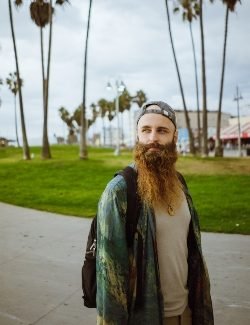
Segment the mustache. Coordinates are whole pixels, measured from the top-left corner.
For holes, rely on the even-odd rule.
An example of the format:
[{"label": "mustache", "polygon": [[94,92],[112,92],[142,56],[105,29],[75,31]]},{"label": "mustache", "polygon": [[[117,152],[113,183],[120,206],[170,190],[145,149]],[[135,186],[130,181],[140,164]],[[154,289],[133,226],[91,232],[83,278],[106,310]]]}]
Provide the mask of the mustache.
[{"label": "mustache", "polygon": [[145,144],[138,142],[137,143],[137,148],[141,150],[142,153],[146,153],[149,149],[158,149],[162,152],[172,152],[174,150],[175,146],[175,144],[174,143],[170,143],[165,145],[162,145],[158,143],[153,143]]},{"label": "mustache", "polygon": [[151,143],[153,144],[149,144],[144,146],[146,150],[153,148],[157,149],[161,149],[161,150],[165,149],[165,146],[163,145],[161,145],[157,143]]}]

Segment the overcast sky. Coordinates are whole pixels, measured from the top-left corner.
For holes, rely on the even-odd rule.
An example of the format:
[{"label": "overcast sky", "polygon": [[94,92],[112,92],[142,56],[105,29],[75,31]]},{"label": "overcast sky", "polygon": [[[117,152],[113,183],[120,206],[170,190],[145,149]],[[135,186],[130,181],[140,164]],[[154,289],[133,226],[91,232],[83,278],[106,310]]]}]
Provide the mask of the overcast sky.
[{"label": "overcast sky", "polygon": [[[87,88],[87,106],[103,97],[110,100],[114,97],[114,93],[106,91],[107,81],[123,80],[132,96],[138,89],[143,89],[150,100],[164,100],[176,109],[183,109],[169,38],[164,0],[93,0],[92,15],[89,42]],[[64,136],[66,132],[57,110],[62,106],[72,112],[82,102],[83,58],[89,0],[72,0],[71,5],[67,5],[63,8],[57,6],[54,19],[49,106],[49,140],[54,143],[53,134]],[[29,0],[24,0],[25,4],[17,11],[13,5],[13,12],[21,78],[24,80],[23,95],[27,133],[30,144],[40,144],[42,133],[42,87],[39,28],[31,21],[29,14]],[[241,115],[250,115],[250,43],[249,39],[250,23],[250,1],[242,0],[242,5],[238,4],[235,13],[230,13],[228,36],[227,59],[224,88],[223,111],[236,115],[236,104],[234,100],[237,84],[244,98],[240,101]],[[207,73],[208,109],[214,110],[218,108],[219,85],[221,74],[221,69],[224,29],[225,8],[219,0],[212,5],[205,0],[204,12],[205,37]],[[172,15],[172,27],[177,56],[182,76],[187,105],[189,109],[196,109],[196,103],[193,58],[188,24],[182,21],[181,15]],[[8,0],[0,0],[0,76],[4,81],[10,72],[15,72],[14,54],[9,19]],[[14,102],[12,94],[4,84],[0,89],[2,104],[0,108],[0,136],[15,139],[14,116]],[[199,25],[198,21],[193,23],[193,29],[197,54],[200,79],[200,40]],[[169,0],[169,6],[172,13],[173,2]],[[21,139],[20,121],[19,126],[19,134]]]}]

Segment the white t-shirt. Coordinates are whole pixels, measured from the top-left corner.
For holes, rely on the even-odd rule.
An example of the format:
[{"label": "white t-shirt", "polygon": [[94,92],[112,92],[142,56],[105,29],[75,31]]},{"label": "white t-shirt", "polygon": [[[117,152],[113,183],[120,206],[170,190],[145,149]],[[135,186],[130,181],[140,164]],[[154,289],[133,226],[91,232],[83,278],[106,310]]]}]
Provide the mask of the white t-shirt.
[{"label": "white t-shirt", "polygon": [[154,208],[156,220],[156,233],[160,276],[161,288],[164,300],[164,317],[170,317],[182,314],[188,303],[188,291],[187,287],[188,265],[187,260],[188,256],[187,239],[189,229],[189,225],[191,217],[186,199],[183,194],[183,199],[179,208],[174,211],[174,215],[172,216],[168,214],[167,209],[158,208]]}]

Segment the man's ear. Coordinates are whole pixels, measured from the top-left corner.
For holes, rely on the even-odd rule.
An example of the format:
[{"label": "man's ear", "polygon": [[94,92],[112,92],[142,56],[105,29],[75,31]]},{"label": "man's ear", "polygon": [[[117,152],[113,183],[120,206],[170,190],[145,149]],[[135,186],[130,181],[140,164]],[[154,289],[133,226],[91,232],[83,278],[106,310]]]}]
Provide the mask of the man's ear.
[{"label": "man's ear", "polygon": [[138,142],[139,141],[138,132],[138,124],[136,127],[136,141]]},{"label": "man's ear", "polygon": [[176,128],[174,135],[174,139],[173,137],[174,140],[175,145],[176,144],[178,139],[178,130]]}]

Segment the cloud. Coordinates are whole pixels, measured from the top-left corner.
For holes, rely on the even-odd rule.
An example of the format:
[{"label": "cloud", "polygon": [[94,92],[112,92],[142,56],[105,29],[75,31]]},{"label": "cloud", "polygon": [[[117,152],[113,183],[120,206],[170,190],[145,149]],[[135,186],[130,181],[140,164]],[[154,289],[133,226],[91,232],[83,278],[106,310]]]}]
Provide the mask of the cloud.
[{"label": "cloud", "polygon": [[[109,79],[121,78],[125,83],[131,94],[142,88],[147,94],[149,99],[164,99],[177,108],[182,108],[182,102],[168,34],[165,3],[159,0],[154,1],[146,0],[140,3],[130,0],[118,2],[110,0],[100,2],[93,2],[89,41],[87,100],[88,105],[102,97],[110,99],[115,95],[106,91],[106,84]],[[82,101],[83,73],[83,60],[88,9],[88,1],[74,0],[70,5],[57,9],[53,27],[53,35],[49,107],[49,133],[52,140],[54,133],[62,136],[63,125],[58,115],[58,107],[64,106],[72,112]],[[21,75],[24,80],[23,93],[28,134],[29,138],[42,138],[42,86],[39,29],[30,19],[27,0],[25,5],[17,12],[13,6],[13,11]],[[242,106],[250,103],[249,67],[250,47],[248,40],[249,20],[247,14],[250,8],[249,1],[237,6],[237,13],[230,13],[227,54],[227,61],[224,90],[223,110],[235,113],[235,103],[233,99],[236,85],[242,86],[243,95]],[[206,3],[204,10],[208,98],[208,109],[216,109],[218,105],[219,87],[221,69],[225,8],[221,3],[215,2],[213,5]],[[193,59],[188,24],[183,22],[181,16],[171,14],[174,40],[188,107],[195,109],[196,103]],[[7,2],[1,1],[0,8],[1,29],[0,76],[4,79],[15,70],[15,65],[10,28]],[[0,136],[14,137],[13,119],[13,98],[6,86],[2,86],[0,93],[3,103],[0,109]],[[193,30],[197,54],[200,88],[201,90],[200,73],[200,40],[199,21],[194,21]],[[45,56],[47,54],[47,39],[48,29],[44,31]]]}]

